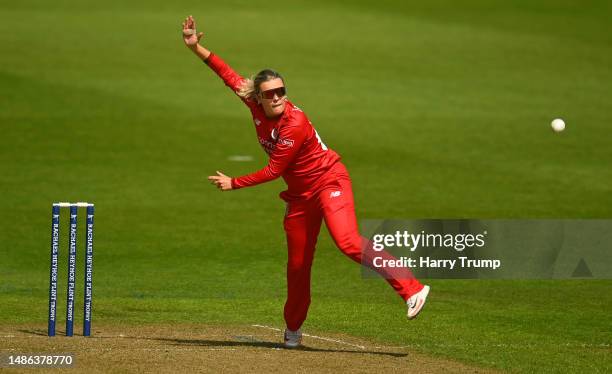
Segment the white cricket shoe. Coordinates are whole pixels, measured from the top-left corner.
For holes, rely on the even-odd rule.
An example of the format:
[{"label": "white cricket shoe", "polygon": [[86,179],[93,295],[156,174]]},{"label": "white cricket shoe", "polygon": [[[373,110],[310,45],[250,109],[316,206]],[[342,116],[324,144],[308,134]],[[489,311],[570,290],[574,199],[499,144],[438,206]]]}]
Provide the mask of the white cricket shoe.
[{"label": "white cricket shoe", "polygon": [[296,331],[292,331],[288,329],[285,329],[284,334],[284,346],[287,348],[295,348],[301,345],[302,335],[302,333],[300,329]]},{"label": "white cricket shoe", "polygon": [[426,301],[426,299],[430,290],[429,286],[425,285],[422,290],[417,293],[413,295],[406,301],[407,305],[407,318],[412,319],[416,317],[419,313],[423,307]]}]

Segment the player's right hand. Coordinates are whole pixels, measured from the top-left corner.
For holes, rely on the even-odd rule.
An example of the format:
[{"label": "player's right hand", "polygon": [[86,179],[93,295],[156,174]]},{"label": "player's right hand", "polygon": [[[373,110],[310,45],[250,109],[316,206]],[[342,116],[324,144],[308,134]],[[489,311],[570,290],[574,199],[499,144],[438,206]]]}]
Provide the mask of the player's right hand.
[{"label": "player's right hand", "polygon": [[189,15],[182,24],[182,30],[183,40],[186,46],[190,48],[195,48],[203,36],[203,32],[197,33],[196,29],[196,25],[195,21],[191,15]]},{"label": "player's right hand", "polygon": [[219,171],[215,171],[217,175],[213,176],[209,176],[208,179],[211,183],[212,184],[216,185],[219,190],[223,191],[228,191],[233,189],[232,184],[232,178],[224,174]]}]

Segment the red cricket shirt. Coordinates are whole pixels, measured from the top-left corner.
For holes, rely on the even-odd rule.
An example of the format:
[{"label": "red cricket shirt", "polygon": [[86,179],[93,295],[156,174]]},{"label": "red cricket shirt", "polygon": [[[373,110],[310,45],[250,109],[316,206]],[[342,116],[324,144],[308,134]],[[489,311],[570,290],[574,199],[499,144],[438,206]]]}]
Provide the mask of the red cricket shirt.
[{"label": "red cricket shirt", "polygon": [[[269,162],[264,168],[253,173],[232,179],[232,188],[237,189],[252,186],[272,180],[282,176],[289,188],[279,195],[286,201],[290,201],[309,197],[317,188],[323,178],[320,178],[333,164],[340,160],[340,156],[332,150],[326,147],[303,111],[287,100],[283,115],[273,118],[268,118],[263,109],[256,101],[241,98],[251,111],[259,143],[269,156]],[[218,56],[211,53],[205,63],[236,93],[245,79],[238,74]]]}]

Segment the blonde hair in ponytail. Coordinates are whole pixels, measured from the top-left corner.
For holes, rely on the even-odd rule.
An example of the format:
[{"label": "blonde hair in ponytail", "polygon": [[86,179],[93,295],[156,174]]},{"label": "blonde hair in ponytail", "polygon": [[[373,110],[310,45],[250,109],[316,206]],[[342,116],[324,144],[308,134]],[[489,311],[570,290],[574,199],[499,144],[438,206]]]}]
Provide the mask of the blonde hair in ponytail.
[{"label": "blonde hair in ponytail", "polygon": [[246,100],[255,100],[256,95],[255,90],[254,82],[253,79],[244,79],[239,88],[237,92],[238,96]]}]

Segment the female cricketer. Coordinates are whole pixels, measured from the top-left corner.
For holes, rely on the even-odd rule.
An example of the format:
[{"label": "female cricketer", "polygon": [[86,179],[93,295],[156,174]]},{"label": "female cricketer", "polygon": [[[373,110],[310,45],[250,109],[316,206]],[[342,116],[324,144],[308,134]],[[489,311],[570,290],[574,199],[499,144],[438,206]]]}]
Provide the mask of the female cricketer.
[{"label": "female cricketer", "polygon": [[[300,346],[302,334],[300,328],[306,318],[311,299],[310,294],[311,267],[318,235],[323,219],[338,249],[354,261],[367,264],[363,249],[369,242],[359,234],[354,208],[353,196],[350,177],[338,154],[325,145],[304,112],[287,99],[284,81],[280,74],[270,69],[261,70],[253,79],[246,79],[238,74],[218,56],[199,44],[204,33],[197,33],[195,21],[191,15],[183,21],[182,34],[185,45],[210,67],[243,102],[250,110],[259,142],[269,157],[269,162],[263,169],[247,175],[232,178],[218,171],[208,179],[222,191],[236,190],[267,182],[282,176],[288,188],[279,195],[287,204],[284,226],[288,248],[287,277],[287,298],[284,308],[286,327],[284,334],[284,345],[290,348]],[[413,277],[399,277],[387,272],[385,276],[387,281],[407,304],[407,318],[412,319],[421,311],[430,290]],[[375,254],[393,259],[388,253],[383,251]],[[381,273],[385,270],[373,269]]]}]

